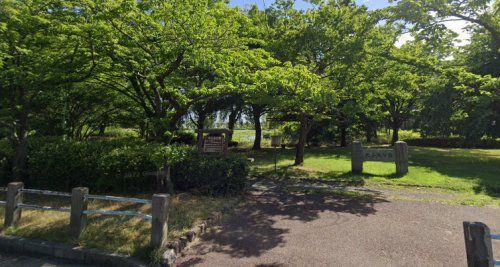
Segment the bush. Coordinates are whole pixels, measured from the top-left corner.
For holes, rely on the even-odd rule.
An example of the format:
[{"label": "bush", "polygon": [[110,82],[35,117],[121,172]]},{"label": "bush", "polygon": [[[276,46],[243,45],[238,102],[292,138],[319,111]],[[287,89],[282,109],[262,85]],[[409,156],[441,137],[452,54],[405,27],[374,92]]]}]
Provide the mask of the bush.
[{"label": "bush", "polygon": [[409,139],[405,140],[409,146],[415,146],[430,147],[449,148],[500,148],[500,141],[492,139],[483,139],[473,146],[469,144],[464,138],[456,137],[451,138],[429,138]]},{"label": "bush", "polygon": [[79,186],[89,187],[92,191],[105,192],[125,192],[150,191],[153,187],[153,177],[148,176],[146,172],[154,171],[163,166],[162,160],[167,158],[170,151],[160,144],[149,143],[135,140],[114,140],[112,141],[89,141],[83,142],[61,141],[53,143],[49,143],[30,149],[28,164],[29,176],[25,182],[28,187],[67,191],[74,187]]},{"label": "bush", "polygon": [[195,134],[192,132],[184,131],[180,131],[179,133],[178,131],[172,139],[172,144],[178,144],[195,145],[197,142],[196,134]]},{"label": "bush", "polygon": [[234,141],[229,141],[228,143],[228,147],[238,147],[239,143],[240,142]]},{"label": "bush", "polygon": [[[206,157],[199,155],[193,146],[172,145],[167,147],[161,144],[147,142],[135,139],[113,140],[99,140],[79,142],[50,139],[32,139],[29,144],[28,169],[29,176],[25,180],[26,187],[70,192],[73,187],[81,186],[89,187],[92,192],[126,193],[133,192],[152,192],[155,188],[156,177],[146,173],[162,169],[167,161],[172,167],[172,179],[177,190],[189,190],[210,195],[225,195],[237,193],[243,189],[248,171],[247,163],[243,158],[236,156],[214,157]],[[0,163],[8,162],[12,152],[9,144],[0,143]],[[11,180],[4,171],[9,169],[5,166],[0,173],[0,181],[3,186]]]},{"label": "bush", "polygon": [[172,179],[176,189],[194,191],[206,195],[233,195],[239,193],[244,189],[249,169],[246,159],[237,155],[230,155],[217,157],[200,155],[194,152],[190,157],[172,166]]},{"label": "bush", "polygon": [[13,152],[11,145],[7,139],[2,139],[4,140],[0,140],[0,182],[4,181],[4,177],[7,177],[10,173],[11,164],[10,159],[12,158]]}]

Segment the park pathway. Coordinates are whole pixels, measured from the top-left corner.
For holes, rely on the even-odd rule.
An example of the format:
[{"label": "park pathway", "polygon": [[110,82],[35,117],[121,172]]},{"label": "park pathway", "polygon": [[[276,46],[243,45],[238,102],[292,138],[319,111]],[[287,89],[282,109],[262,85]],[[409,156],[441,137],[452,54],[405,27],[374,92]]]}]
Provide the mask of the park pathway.
[{"label": "park pathway", "polygon": [[[389,200],[383,197],[367,198],[357,198],[312,194],[291,193],[271,183],[259,183],[247,198],[246,203],[235,210],[235,214],[220,227],[207,234],[197,243],[187,250],[186,255],[177,261],[177,266],[367,266],[466,266],[462,224],[463,220],[481,221],[489,225],[493,232],[500,232],[500,209],[450,205],[429,202]],[[494,253],[500,258],[500,242],[494,245]]]}]

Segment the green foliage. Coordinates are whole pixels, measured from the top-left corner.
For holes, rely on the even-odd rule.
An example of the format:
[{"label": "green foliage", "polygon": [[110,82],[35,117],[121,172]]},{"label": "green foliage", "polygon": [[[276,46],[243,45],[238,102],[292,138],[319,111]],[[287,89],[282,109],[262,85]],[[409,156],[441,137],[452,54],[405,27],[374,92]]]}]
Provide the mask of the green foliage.
[{"label": "green foliage", "polygon": [[29,177],[25,182],[28,187],[52,189],[56,190],[67,191],[76,186],[85,186],[96,192],[120,192],[149,191],[154,187],[151,177],[147,177],[144,172],[156,170],[162,166],[157,158],[166,158],[167,151],[163,150],[162,146],[133,140],[120,140],[116,141],[100,141],[78,142],[61,141],[53,143],[45,144],[39,147],[32,147],[28,160]]},{"label": "green foliage", "polygon": [[[54,140],[42,140],[34,139],[30,144],[30,149],[28,165],[29,175],[25,181],[26,187],[66,191],[70,191],[73,187],[82,186],[88,187],[94,192],[113,192],[117,193],[138,192],[152,192],[155,188],[155,177],[146,173],[163,169],[166,163],[172,166],[172,179],[177,190],[192,190],[202,194],[215,195],[231,195],[241,192],[245,186],[248,173],[247,161],[243,157],[232,155],[221,157],[201,156],[193,147],[178,145],[167,146],[132,139],[104,141],[87,141],[83,142]],[[0,156],[8,158],[11,151],[10,145],[0,142]],[[6,173],[0,179],[1,184],[6,184],[10,180]]]},{"label": "green foliage", "polygon": [[465,138],[455,137],[450,137],[446,138],[429,138],[407,139],[404,140],[411,146],[431,147],[448,148],[493,148],[500,149],[500,141],[493,139],[482,139],[478,141],[471,145]]},{"label": "green foliage", "polygon": [[189,190],[206,195],[233,195],[239,193],[245,188],[249,169],[246,159],[238,155],[230,155],[219,157],[204,156],[196,154],[192,154],[184,161],[173,165],[172,170],[172,179],[177,189],[184,190]]},{"label": "green foliage", "polygon": [[172,140],[172,143],[176,143],[190,145],[195,145],[197,142],[197,138],[195,133],[191,131],[177,131],[175,134],[175,135]]}]

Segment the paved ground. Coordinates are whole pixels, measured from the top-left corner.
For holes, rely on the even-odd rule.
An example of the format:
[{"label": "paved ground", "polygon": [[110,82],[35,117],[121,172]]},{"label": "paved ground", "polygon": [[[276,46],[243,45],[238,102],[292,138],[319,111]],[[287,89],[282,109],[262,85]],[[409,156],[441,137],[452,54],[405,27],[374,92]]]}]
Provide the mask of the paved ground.
[{"label": "paved ground", "polygon": [[[388,200],[382,197],[371,199],[363,198],[357,199],[318,195],[292,194],[281,190],[277,187],[266,190],[269,186],[262,186],[248,198],[246,204],[235,211],[235,215],[219,228],[204,236],[202,240],[190,248],[184,257],[177,261],[177,266],[372,266],[466,266],[462,225],[462,221],[467,220],[481,221],[489,225],[493,232],[500,233],[500,209],[447,205],[427,202]],[[500,242],[494,244],[496,256],[500,258]]]},{"label": "paved ground", "polygon": [[0,266],[11,267],[11,266],[34,267],[71,267],[86,266],[90,265],[75,265],[68,261],[48,257],[28,255],[10,255],[12,254],[7,255],[1,252],[0,253]]}]

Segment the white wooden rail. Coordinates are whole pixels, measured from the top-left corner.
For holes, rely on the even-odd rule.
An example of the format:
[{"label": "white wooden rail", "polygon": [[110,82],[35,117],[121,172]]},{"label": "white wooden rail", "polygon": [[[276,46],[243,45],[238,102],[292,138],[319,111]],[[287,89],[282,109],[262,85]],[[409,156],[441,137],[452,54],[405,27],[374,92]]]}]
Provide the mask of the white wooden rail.
[{"label": "white wooden rail", "polygon": [[[71,193],[34,189],[28,189],[24,188],[24,184],[19,182],[9,183],[8,188],[0,188],[0,191],[6,191],[6,201],[0,201],[0,206],[5,206],[5,220],[4,224],[6,228],[12,225],[18,225],[21,218],[21,210],[26,209],[48,211],[66,212],[71,214],[70,219],[70,232],[74,237],[79,237],[84,230],[87,222],[87,215],[93,215],[116,216],[129,216],[136,217],[152,222],[151,239],[152,246],[161,247],[166,246],[169,200],[171,196],[163,194],[154,194],[152,200],[146,199],[119,197],[111,196],[93,195],[88,193],[88,188],[79,187],[73,189]],[[152,205],[152,214],[147,214],[136,211],[91,210],[87,210],[88,200],[101,200],[117,202],[127,202],[148,205]],[[34,204],[27,204],[22,202],[22,197],[24,193],[70,198],[71,200],[71,208],[43,206]]]}]

